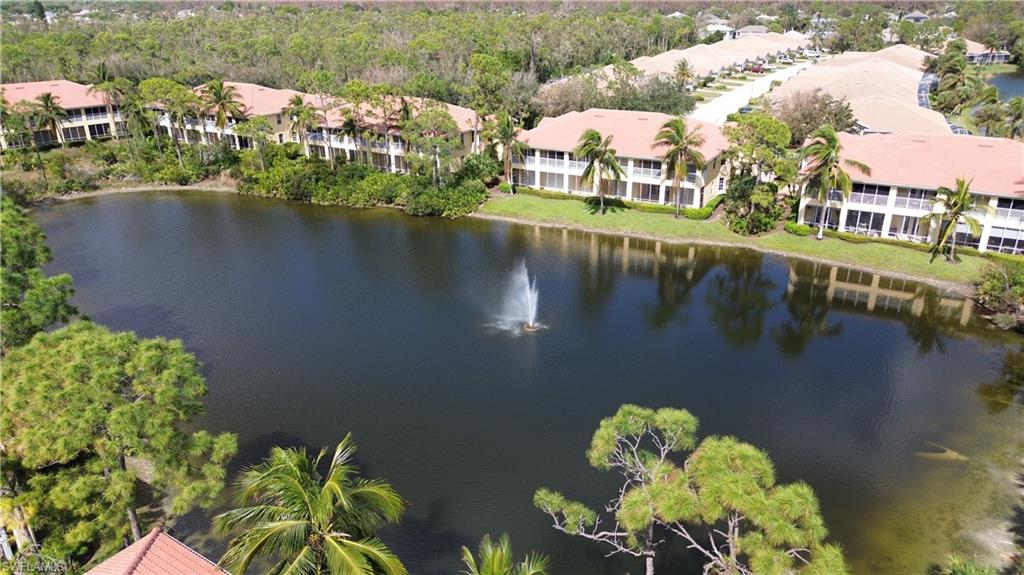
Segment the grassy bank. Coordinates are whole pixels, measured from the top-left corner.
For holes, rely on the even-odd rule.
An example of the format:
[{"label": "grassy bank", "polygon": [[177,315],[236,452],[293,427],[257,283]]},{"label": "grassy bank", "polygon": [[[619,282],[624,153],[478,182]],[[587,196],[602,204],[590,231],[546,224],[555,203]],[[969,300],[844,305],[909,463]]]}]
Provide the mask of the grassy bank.
[{"label": "grassy bank", "polygon": [[856,244],[837,239],[821,241],[780,232],[756,238],[744,237],[731,232],[721,222],[675,219],[670,215],[624,209],[610,210],[604,215],[595,214],[586,203],[570,200],[551,199],[521,194],[515,196],[494,198],[480,208],[479,213],[488,216],[576,227],[596,231],[654,236],[681,242],[688,241],[745,247],[827,261],[934,282],[968,285],[987,261],[981,257],[965,256],[960,264],[952,265],[938,260],[930,264],[928,254],[899,246],[876,243]]}]

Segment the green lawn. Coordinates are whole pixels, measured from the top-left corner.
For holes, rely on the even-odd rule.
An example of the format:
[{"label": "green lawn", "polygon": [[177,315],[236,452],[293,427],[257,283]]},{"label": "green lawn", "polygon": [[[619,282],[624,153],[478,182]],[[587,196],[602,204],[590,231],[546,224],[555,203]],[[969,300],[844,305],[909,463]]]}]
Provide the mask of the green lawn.
[{"label": "green lawn", "polygon": [[748,238],[733,233],[718,221],[675,220],[671,215],[624,209],[610,210],[604,215],[593,214],[585,203],[571,199],[551,199],[523,194],[514,196],[494,198],[480,208],[482,214],[525,219],[544,223],[561,224],[614,233],[637,233],[657,236],[676,241],[694,240],[726,243],[778,251],[799,256],[826,259],[857,266],[942,281],[968,284],[986,262],[983,258],[966,256],[960,264],[952,265],[939,260],[929,264],[929,254],[902,247],[875,243],[856,244],[832,238],[821,241],[780,232],[757,238]]}]

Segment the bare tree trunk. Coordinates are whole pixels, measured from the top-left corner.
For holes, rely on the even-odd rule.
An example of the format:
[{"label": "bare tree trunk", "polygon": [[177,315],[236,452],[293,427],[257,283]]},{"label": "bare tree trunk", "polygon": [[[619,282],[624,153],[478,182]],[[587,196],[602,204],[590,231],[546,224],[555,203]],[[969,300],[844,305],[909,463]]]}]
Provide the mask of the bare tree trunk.
[{"label": "bare tree trunk", "polygon": [[681,209],[681,187],[677,178],[673,182],[675,189],[675,211],[674,218],[677,219],[679,218]]},{"label": "bare tree trunk", "polygon": [[[133,541],[139,541],[142,537],[141,530],[137,513],[133,506],[129,505],[126,508],[127,515],[131,529],[133,538]],[[122,471],[126,471],[126,463],[123,455],[118,455],[118,463]]]},{"label": "bare tree trunk", "polygon": [[828,212],[827,196],[821,207],[822,211],[819,220],[819,227],[817,235],[817,239],[819,240],[823,239],[824,229],[827,224]]}]

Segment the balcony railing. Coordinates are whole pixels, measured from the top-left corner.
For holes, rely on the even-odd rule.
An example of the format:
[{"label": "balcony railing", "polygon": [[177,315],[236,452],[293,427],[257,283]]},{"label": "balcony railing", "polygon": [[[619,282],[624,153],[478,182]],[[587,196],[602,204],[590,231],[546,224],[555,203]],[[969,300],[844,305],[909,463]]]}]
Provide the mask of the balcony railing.
[{"label": "balcony railing", "polygon": [[932,200],[920,198],[897,197],[893,205],[898,208],[902,208],[914,210],[932,211],[934,204]]},{"label": "balcony railing", "polygon": [[[994,217],[999,219],[1019,221],[1024,220],[1024,210],[1007,208],[997,208],[994,212]],[[986,214],[983,210],[981,215]]]},{"label": "balcony railing", "polygon": [[564,165],[564,160],[556,158],[550,158],[541,157],[539,160],[539,166],[544,167],[562,168]]},{"label": "balcony railing", "polygon": [[662,173],[660,169],[650,168],[639,168],[635,167],[631,169],[631,174],[634,176],[639,177],[656,179],[660,179]]},{"label": "balcony railing", "polygon": [[888,201],[888,196],[886,195],[869,194],[861,193],[851,193],[849,199],[851,203],[870,205],[886,205]]},{"label": "balcony railing", "polygon": [[568,160],[568,169],[571,171],[576,171],[581,172],[587,168],[585,167],[589,164],[587,162],[574,160]]},{"label": "balcony railing", "polygon": [[107,120],[110,118],[105,111],[101,113],[90,113],[85,115],[86,121],[103,120]]},{"label": "balcony railing", "polygon": [[535,157],[529,155],[525,157],[525,165],[528,166],[536,166],[538,163],[538,159]]}]

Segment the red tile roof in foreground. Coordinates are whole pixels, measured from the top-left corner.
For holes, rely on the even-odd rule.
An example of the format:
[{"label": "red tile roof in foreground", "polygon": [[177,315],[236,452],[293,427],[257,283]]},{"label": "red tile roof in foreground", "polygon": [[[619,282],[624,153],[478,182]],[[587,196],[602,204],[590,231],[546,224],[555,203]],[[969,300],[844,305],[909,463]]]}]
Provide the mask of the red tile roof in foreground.
[{"label": "red tile roof in foreground", "polygon": [[105,105],[102,97],[98,94],[89,94],[89,86],[65,80],[47,81],[2,84],[0,87],[7,102],[12,105],[25,100],[36,100],[40,94],[49,92],[58,99],[58,103],[65,109],[72,109]]},{"label": "red tile roof in foreground", "polygon": [[868,177],[853,167],[844,167],[854,181],[928,189],[935,189],[941,186],[953,188],[957,178],[972,180],[971,189],[973,193],[1007,197],[1024,195],[1024,142],[1009,139],[948,134],[914,133],[874,134],[856,135],[839,133],[843,158],[864,162],[872,172]]},{"label": "red tile roof in foreground", "polygon": [[227,575],[227,572],[176,539],[158,529],[154,529],[147,535],[86,573],[86,575]]},{"label": "red tile roof in foreground", "polygon": [[[664,150],[653,145],[662,124],[675,117],[663,113],[598,109],[594,108],[581,112],[570,112],[554,118],[544,118],[534,129],[523,132],[519,139],[531,148],[571,152],[577,145],[581,135],[589,128],[597,129],[603,137],[614,136],[611,145],[619,156],[640,159],[661,159]],[[709,162],[728,147],[728,141],[717,125],[693,119],[686,119],[688,130],[698,129],[705,141],[699,150]]]}]

